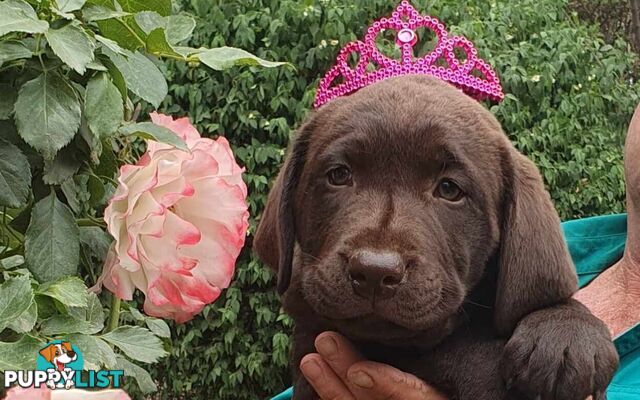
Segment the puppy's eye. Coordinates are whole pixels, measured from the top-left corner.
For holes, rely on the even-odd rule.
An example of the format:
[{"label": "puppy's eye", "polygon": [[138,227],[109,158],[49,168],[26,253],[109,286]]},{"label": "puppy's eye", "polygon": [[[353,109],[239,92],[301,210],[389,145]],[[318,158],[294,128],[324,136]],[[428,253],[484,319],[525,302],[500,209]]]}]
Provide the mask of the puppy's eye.
[{"label": "puppy's eye", "polygon": [[330,185],[337,186],[349,186],[353,184],[351,171],[345,166],[339,166],[328,171],[327,176],[328,181]]},{"label": "puppy's eye", "polygon": [[448,201],[455,202],[461,200],[464,195],[464,193],[460,187],[456,183],[450,179],[446,179],[441,180],[436,190],[436,196],[444,199]]}]

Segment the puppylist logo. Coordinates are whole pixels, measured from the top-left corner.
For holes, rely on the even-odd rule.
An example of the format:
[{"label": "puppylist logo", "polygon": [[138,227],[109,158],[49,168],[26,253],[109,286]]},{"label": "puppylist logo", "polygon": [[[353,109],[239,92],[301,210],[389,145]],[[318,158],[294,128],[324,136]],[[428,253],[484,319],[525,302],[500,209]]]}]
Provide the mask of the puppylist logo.
[{"label": "puppylist logo", "polygon": [[43,385],[51,389],[92,388],[119,388],[122,384],[121,379],[124,374],[123,370],[90,370],[83,373],[84,359],[79,348],[68,341],[57,340],[48,343],[45,347],[39,350],[36,361],[36,370],[10,371],[4,371],[4,387],[8,388],[16,384],[22,388],[39,387]]}]

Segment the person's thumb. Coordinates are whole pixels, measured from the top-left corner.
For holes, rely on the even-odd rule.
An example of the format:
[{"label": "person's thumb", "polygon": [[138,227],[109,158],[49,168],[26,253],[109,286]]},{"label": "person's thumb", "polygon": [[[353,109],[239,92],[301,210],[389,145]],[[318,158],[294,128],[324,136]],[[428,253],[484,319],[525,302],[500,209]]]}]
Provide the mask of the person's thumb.
[{"label": "person's thumb", "polygon": [[349,382],[358,388],[358,400],[376,400],[380,399],[391,400],[447,400],[439,392],[411,374],[406,373],[388,365],[368,361],[364,361],[353,364],[349,369],[347,375]]}]

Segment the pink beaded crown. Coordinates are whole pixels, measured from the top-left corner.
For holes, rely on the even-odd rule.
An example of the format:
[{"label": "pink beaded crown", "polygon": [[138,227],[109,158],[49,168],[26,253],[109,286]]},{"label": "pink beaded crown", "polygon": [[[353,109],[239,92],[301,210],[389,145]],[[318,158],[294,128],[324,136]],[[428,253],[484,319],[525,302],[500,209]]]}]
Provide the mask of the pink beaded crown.
[{"label": "pink beaded crown", "polygon": [[[477,57],[477,51],[469,40],[460,36],[449,36],[445,27],[437,18],[422,15],[405,0],[392,13],[392,18],[382,18],[369,27],[364,40],[348,43],[340,52],[335,66],[329,70],[320,82],[314,104],[314,109],[335,98],[352,93],[363,87],[387,78],[411,74],[431,75],[454,85],[470,96],[478,100],[487,99],[500,102],[504,97],[499,80],[492,68],[484,61]],[[386,29],[397,31],[396,42],[401,49],[402,59],[398,60],[390,58],[380,52],[375,42],[377,35]],[[436,34],[438,42],[434,49],[423,57],[414,57],[413,49],[418,40],[416,28],[424,27],[431,30]],[[354,69],[349,66],[348,59],[354,53],[359,57],[358,62]],[[456,57],[455,50],[465,52],[466,58],[463,62]],[[374,65],[374,71],[367,71],[369,65]],[[442,59],[446,67],[437,65]]]}]

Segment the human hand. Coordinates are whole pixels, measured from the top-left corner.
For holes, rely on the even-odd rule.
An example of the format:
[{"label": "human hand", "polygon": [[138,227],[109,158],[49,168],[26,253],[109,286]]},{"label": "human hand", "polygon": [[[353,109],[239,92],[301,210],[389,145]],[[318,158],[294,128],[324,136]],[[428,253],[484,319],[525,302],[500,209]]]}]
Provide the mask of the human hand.
[{"label": "human hand", "polygon": [[369,361],[360,356],[347,339],[335,332],[324,332],[315,339],[315,346],[318,353],[312,353],[305,356],[301,361],[300,367],[303,374],[322,400],[382,400],[448,400],[443,395],[416,377],[388,365]]}]

